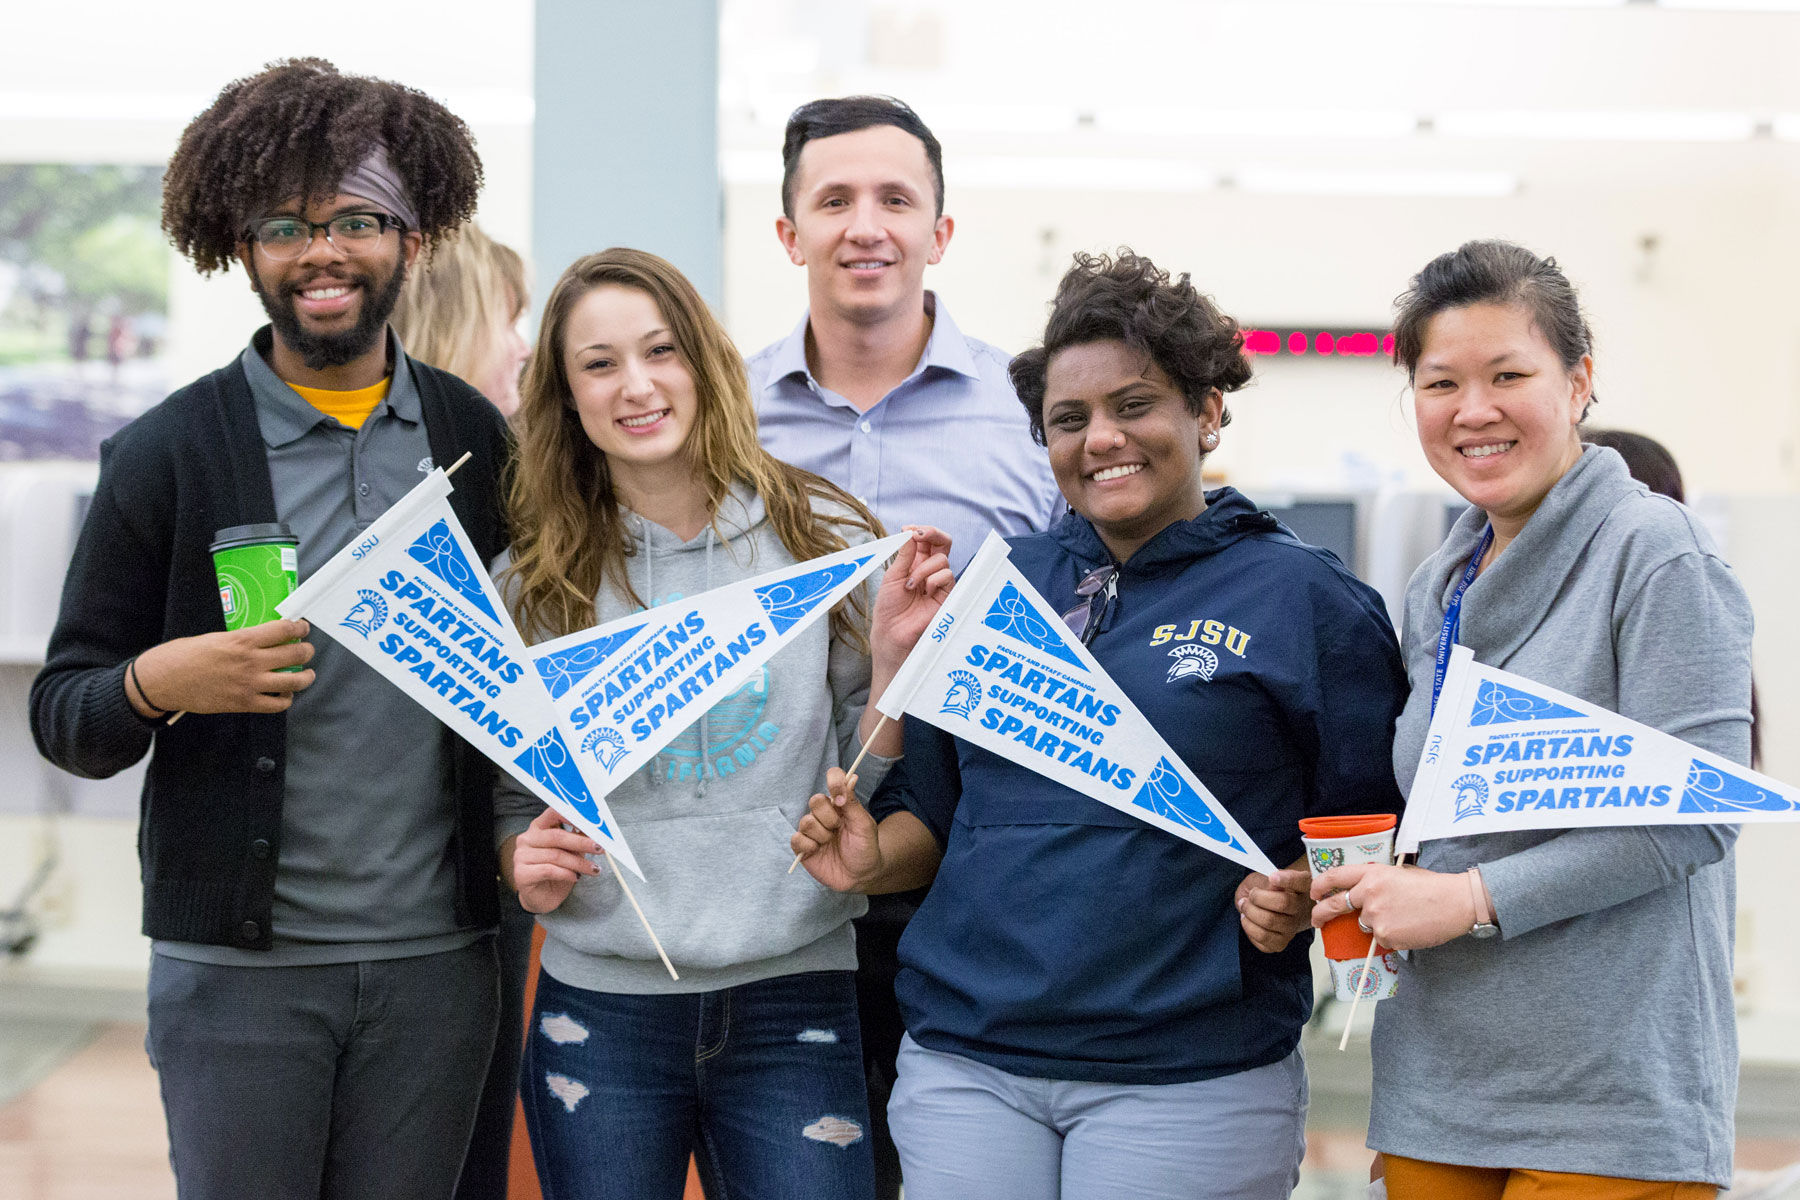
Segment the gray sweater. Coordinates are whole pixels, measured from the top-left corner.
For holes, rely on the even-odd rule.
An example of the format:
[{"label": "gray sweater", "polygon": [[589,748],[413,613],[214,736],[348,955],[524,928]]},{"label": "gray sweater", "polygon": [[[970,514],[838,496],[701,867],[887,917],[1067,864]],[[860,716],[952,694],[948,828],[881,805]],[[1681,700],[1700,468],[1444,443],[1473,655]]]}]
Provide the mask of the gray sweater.
[{"label": "gray sweater", "polygon": [[[852,919],[867,910],[865,897],[830,892],[803,869],[790,873],[789,838],[830,767],[848,764],[860,748],[857,731],[871,682],[869,657],[829,636],[828,620],[820,619],[779,650],[751,682],[719,702],[642,769],[606,797],[647,878],[631,887],[682,978],[671,981],[610,871],[580,881],[562,906],[538,917],[546,932],[541,966],[560,982],[593,990],[626,993],[693,993],[806,971],[855,969]],[[740,487],[720,508],[721,541],[710,527],[686,543],[654,523],[630,516],[636,551],[628,560],[628,575],[638,595],[653,607],[794,564],[756,494]],[[544,806],[505,775],[496,802],[497,841],[522,831]],[[869,795],[894,761],[870,754],[859,767],[859,793]],[[599,623],[628,615],[634,608],[608,588],[595,600]],[[854,544],[869,535],[844,529]],[[873,580],[864,597],[872,605]]]},{"label": "gray sweater", "polygon": [[[1424,843],[1419,865],[1448,873],[1480,865],[1504,936],[1484,942],[1465,937],[1410,956],[1395,997],[1377,1006],[1370,1147],[1422,1160],[1726,1185],[1731,1179],[1737,1056],[1731,968],[1735,904],[1732,825],[1505,832]],[[1459,639],[1483,662],[1562,690],[1736,761],[1748,761],[1751,613],[1744,591],[1689,511],[1633,481],[1615,451],[1589,446],[1513,541],[1464,594]],[[1403,646],[1413,692],[1397,724],[1394,762],[1403,791],[1410,788],[1428,726],[1436,643],[1448,600],[1485,526],[1485,514],[1471,508],[1413,577],[1406,594]]]}]

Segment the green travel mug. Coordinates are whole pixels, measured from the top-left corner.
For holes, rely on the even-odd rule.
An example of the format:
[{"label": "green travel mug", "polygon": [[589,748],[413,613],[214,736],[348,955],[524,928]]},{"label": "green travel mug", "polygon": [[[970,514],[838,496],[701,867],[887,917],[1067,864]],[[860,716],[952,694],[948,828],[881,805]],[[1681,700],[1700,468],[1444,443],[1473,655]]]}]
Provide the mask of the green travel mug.
[{"label": "green travel mug", "polygon": [[240,525],[216,531],[211,549],[227,631],[233,631],[279,618],[275,607],[297,587],[297,537],[282,523]]}]

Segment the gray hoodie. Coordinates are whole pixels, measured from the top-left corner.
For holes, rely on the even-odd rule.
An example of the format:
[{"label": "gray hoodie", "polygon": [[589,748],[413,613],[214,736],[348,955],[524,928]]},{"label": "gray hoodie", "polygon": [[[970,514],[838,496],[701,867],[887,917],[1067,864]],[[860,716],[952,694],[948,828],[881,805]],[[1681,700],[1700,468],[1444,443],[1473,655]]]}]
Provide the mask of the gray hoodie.
[{"label": "gray hoodie", "polygon": [[[857,732],[871,681],[869,656],[829,637],[828,621],[820,619],[769,660],[760,676],[722,700],[643,768],[606,797],[647,878],[630,883],[682,979],[671,981],[610,871],[580,881],[560,908],[538,917],[547,932],[541,964],[556,980],[593,991],[690,994],[806,971],[855,968],[852,919],[866,911],[866,899],[822,888],[803,868],[788,875],[790,836],[830,767],[848,764],[860,747]],[[716,524],[686,543],[652,522],[628,515],[636,552],[627,560],[631,585],[652,607],[794,564],[755,492],[740,487],[722,505]],[[496,797],[496,840],[521,832],[544,805],[509,780]],[[869,795],[894,761],[870,754],[859,769],[859,793]],[[595,601],[600,623],[628,615],[634,608],[608,588]],[[855,543],[869,536],[845,529]]]},{"label": "gray hoodie", "polygon": [[[1484,941],[1464,937],[1410,956],[1396,996],[1376,1007],[1370,1147],[1435,1162],[1722,1184],[1730,1183],[1737,1062],[1731,959],[1735,916],[1734,825],[1525,831],[1426,842],[1419,865],[1448,873],[1478,865],[1493,897],[1502,937]],[[1612,449],[1587,447],[1514,540],[1465,592],[1459,638],[1480,661],[1560,689],[1738,762],[1748,759],[1751,610],[1739,583],[1691,512],[1635,482]],[[1428,725],[1436,644],[1449,597],[1487,521],[1471,508],[1408,584],[1402,643],[1413,691],[1396,727],[1394,763],[1403,791],[1410,788]]]}]

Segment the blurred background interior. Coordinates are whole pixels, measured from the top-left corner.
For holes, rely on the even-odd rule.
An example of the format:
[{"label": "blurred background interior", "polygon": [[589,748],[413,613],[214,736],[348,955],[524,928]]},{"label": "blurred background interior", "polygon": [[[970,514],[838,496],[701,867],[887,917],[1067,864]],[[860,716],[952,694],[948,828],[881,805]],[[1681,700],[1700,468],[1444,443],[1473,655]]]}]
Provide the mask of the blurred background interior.
[{"label": "blurred background interior", "polygon": [[[782,126],[794,105],[819,95],[884,92],[908,101],[943,140],[953,244],[928,279],[971,334],[1014,351],[1032,342],[1071,252],[1128,245],[1192,277],[1250,330],[1258,375],[1209,467],[1339,555],[1393,603],[1456,509],[1417,448],[1403,377],[1382,354],[1392,299],[1426,260],[1473,237],[1507,237],[1556,256],[1583,293],[1597,336],[1597,426],[1647,432],[1675,452],[1689,492],[1756,604],[1764,772],[1800,783],[1800,634],[1791,618],[1800,574],[1800,69],[1800,3],[1792,0],[1112,0],[539,0],[538,4],[445,0],[312,10],[71,0],[10,11],[0,119],[0,947],[0,1195],[173,1196],[141,1027],[148,945],[139,928],[135,820],[141,771],[94,783],[59,774],[35,755],[24,714],[102,438],[177,385],[226,362],[264,319],[240,271],[203,279],[174,257],[158,233],[159,174],[180,130],[224,83],[279,57],[314,54],[433,93],[470,123],[487,167],[479,220],[490,235],[527,253],[538,295],[576,254],[622,243],[664,253],[697,282],[746,354],[789,332],[806,304],[804,273],[788,263],[775,238]],[[1739,841],[1738,1003],[1745,1070],[1739,1165],[1769,1171],[1800,1159],[1800,976],[1787,875],[1800,852],[1800,826],[1758,825]],[[1313,1197],[1360,1194],[1367,1051],[1340,1056],[1322,1034],[1312,1052],[1316,1131],[1304,1192]]]}]

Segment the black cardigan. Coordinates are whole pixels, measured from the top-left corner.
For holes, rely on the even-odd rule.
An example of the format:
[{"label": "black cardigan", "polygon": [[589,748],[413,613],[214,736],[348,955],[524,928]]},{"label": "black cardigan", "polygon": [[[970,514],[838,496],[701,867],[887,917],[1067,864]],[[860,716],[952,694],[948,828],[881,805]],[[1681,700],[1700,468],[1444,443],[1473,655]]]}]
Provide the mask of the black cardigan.
[{"label": "black cardigan", "polygon": [[[270,475],[251,389],[241,363],[236,360],[168,397],[102,445],[100,478],[67,575],[46,664],[30,689],[31,724],[39,750],[57,766],[86,778],[105,778],[136,763],[150,747],[154,732],[131,709],[122,685],[126,659],[164,641],[225,628],[209,546],[219,528],[277,520]],[[279,853],[285,767],[286,714],[190,714],[174,725],[154,727],[155,748],[141,798],[139,848],[144,894],[143,932],[154,938],[259,949],[271,947],[270,915]],[[412,360],[433,460],[447,466],[468,450],[474,455],[457,473],[450,503],[485,562],[507,545],[500,486],[512,447],[503,417],[460,379]],[[461,926],[488,926],[498,919],[492,822],[493,765],[464,741],[455,740],[452,770],[458,821],[450,849],[457,875],[456,918]]]}]

